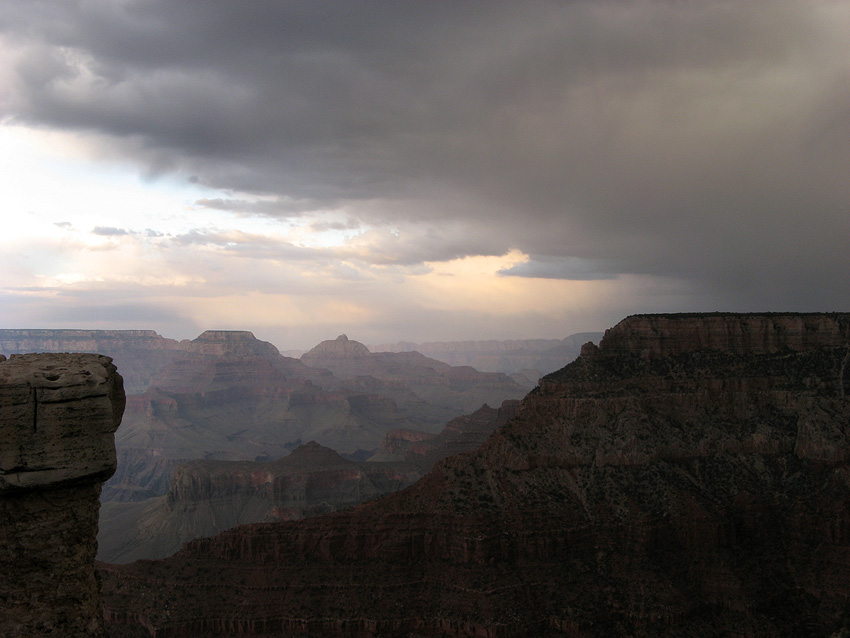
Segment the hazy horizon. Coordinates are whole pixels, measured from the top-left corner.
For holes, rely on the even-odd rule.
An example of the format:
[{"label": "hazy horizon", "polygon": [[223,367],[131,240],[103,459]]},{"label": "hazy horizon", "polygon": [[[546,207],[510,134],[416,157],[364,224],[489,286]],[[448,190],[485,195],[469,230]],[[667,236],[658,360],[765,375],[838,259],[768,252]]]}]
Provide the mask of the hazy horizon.
[{"label": "hazy horizon", "polygon": [[246,329],[283,350],[302,350],[343,333],[363,343],[552,338],[609,328],[628,315],[644,312],[727,311],[834,311],[850,308],[850,250],[850,37],[850,0],[675,3],[675,0],[457,3],[281,1],[259,3],[80,0],[65,3],[0,1],[0,185],[4,194],[4,244],[0,256],[0,328],[151,329],[168,338],[191,339],[207,329]]},{"label": "hazy horizon", "polygon": [[371,348],[378,346],[386,346],[403,344],[458,343],[474,341],[532,341],[536,340],[547,341],[562,341],[566,338],[580,334],[595,333],[601,333],[605,330],[593,331],[583,331],[559,337],[545,337],[519,338],[500,340],[477,339],[457,340],[425,340],[399,339],[388,341],[364,342],[352,333],[351,335],[345,332],[322,338],[313,343],[299,345],[279,344],[273,340],[253,331],[236,328],[219,329],[215,328],[206,328],[195,334],[187,336],[177,336],[169,334],[164,334],[151,328],[138,327],[134,328],[101,328],[89,329],[81,327],[71,328],[38,328],[24,327],[8,328],[2,327],[0,331],[7,330],[73,330],[77,331],[94,330],[109,331],[113,330],[126,331],[141,331],[154,330],[160,337],[177,341],[194,340],[207,331],[225,331],[250,332],[256,339],[270,343],[283,353],[288,352],[298,352],[305,353],[324,341],[334,340],[343,335],[352,341],[357,341]]}]

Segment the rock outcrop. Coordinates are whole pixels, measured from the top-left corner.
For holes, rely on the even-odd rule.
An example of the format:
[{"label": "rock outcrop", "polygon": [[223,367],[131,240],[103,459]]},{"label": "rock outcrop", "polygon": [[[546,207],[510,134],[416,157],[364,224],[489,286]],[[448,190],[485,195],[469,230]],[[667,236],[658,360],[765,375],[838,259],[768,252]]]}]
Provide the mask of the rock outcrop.
[{"label": "rock outcrop", "polygon": [[100,486],[117,467],[112,435],[120,423],[124,405],[123,381],[109,358],[90,354],[44,354],[0,357],[0,548],[0,636],[36,636],[91,637],[106,636],[100,606],[100,595],[94,569]]},{"label": "rock outcrop", "polygon": [[675,315],[630,317],[607,332],[599,347],[589,345],[576,362],[549,376],[523,400],[515,416],[475,452],[443,459],[425,478],[405,490],[349,511],[288,523],[251,525],[193,542],[168,560],[104,567],[105,609],[114,637],[127,636],[145,626],[150,636],[254,635],[355,636],[765,636],[840,635],[850,629],[850,400],[850,314],[824,315]]}]

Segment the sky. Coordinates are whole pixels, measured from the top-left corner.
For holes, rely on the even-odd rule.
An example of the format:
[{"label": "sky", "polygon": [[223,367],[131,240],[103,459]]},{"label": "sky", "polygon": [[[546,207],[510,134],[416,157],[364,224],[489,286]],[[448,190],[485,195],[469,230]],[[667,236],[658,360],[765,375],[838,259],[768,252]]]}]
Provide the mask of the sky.
[{"label": "sky", "polygon": [[483,339],[561,338],[577,332],[603,330],[632,313],[695,311],[849,311],[850,295],[850,0],[451,1],[95,0],[0,0],[0,328],[153,329],[170,338],[193,338],[206,329],[244,329],[284,349],[305,349],[341,333],[364,343]]}]

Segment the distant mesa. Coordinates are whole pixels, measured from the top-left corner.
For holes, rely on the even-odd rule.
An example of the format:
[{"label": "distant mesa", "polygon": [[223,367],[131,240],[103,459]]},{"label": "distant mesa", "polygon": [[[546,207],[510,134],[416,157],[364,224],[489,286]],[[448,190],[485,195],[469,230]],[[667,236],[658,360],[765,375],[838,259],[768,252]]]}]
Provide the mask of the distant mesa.
[{"label": "distant mesa", "polygon": [[186,351],[197,353],[222,356],[226,354],[234,355],[279,356],[279,350],[270,343],[256,339],[253,333],[249,331],[231,330],[207,330],[198,337],[190,342]]},{"label": "distant mesa", "polygon": [[335,339],[323,341],[306,353],[301,357],[302,361],[310,365],[314,362],[320,362],[324,356],[367,356],[371,354],[368,348],[360,342],[350,340],[344,333]]},{"label": "distant mesa", "polygon": [[10,355],[15,354],[49,352],[83,352],[103,354],[112,357],[122,371],[126,392],[130,394],[143,393],[173,361],[188,354],[212,356],[249,356],[278,357],[280,352],[270,343],[258,340],[249,331],[208,330],[195,339],[178,341],[163,337],[152,330],[86,330],[64,329],[0,329],[0,354]]}]

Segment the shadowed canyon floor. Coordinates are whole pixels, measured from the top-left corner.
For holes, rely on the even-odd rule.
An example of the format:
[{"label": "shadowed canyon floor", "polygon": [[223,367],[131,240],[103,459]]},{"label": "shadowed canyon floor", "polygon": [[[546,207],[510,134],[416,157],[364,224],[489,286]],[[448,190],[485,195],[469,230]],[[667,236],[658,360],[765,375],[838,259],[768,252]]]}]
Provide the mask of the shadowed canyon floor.
[{"label": "shadowed canyon floor", "polygon": [[176,467],[167,495],[143,501],[104,502],[101,508],[98,559],[106,562],[123,563],[142,558],[162,558],[177,552],[184,542],[203,536],[210,536],[241,524],[271,521],[296,520],[309,516],[341,510],[406,487],[422,477],[438,459],[476,448],[515,412],[518,401],[505,401],[498,410],[485,405],[474,413],[452,419],[439,435],[410,430],[394,430],[387,434],[379,452],[366,462],[345,459],[334,451],[313,442],[301,445],[287,456],[268,462],[197,460]]},{"label": "shadowed canyon floor", "polygon": [[112,636],[302,635],[307,636],[780,636],[825,635],[849,629],[850,605],[850,473],[847,436],[850,425],[850,314],[709,315],[633,315],[608,331],[599,346],[586,345],[577,361],[550,375],[522,401],[516,415],[476,451],[440,460],[426,477],[405,490],[347,511],[293,522],[243,526],[211,538],[194,541],[172,558],[120,566],[101,565],[106,615]]}]

